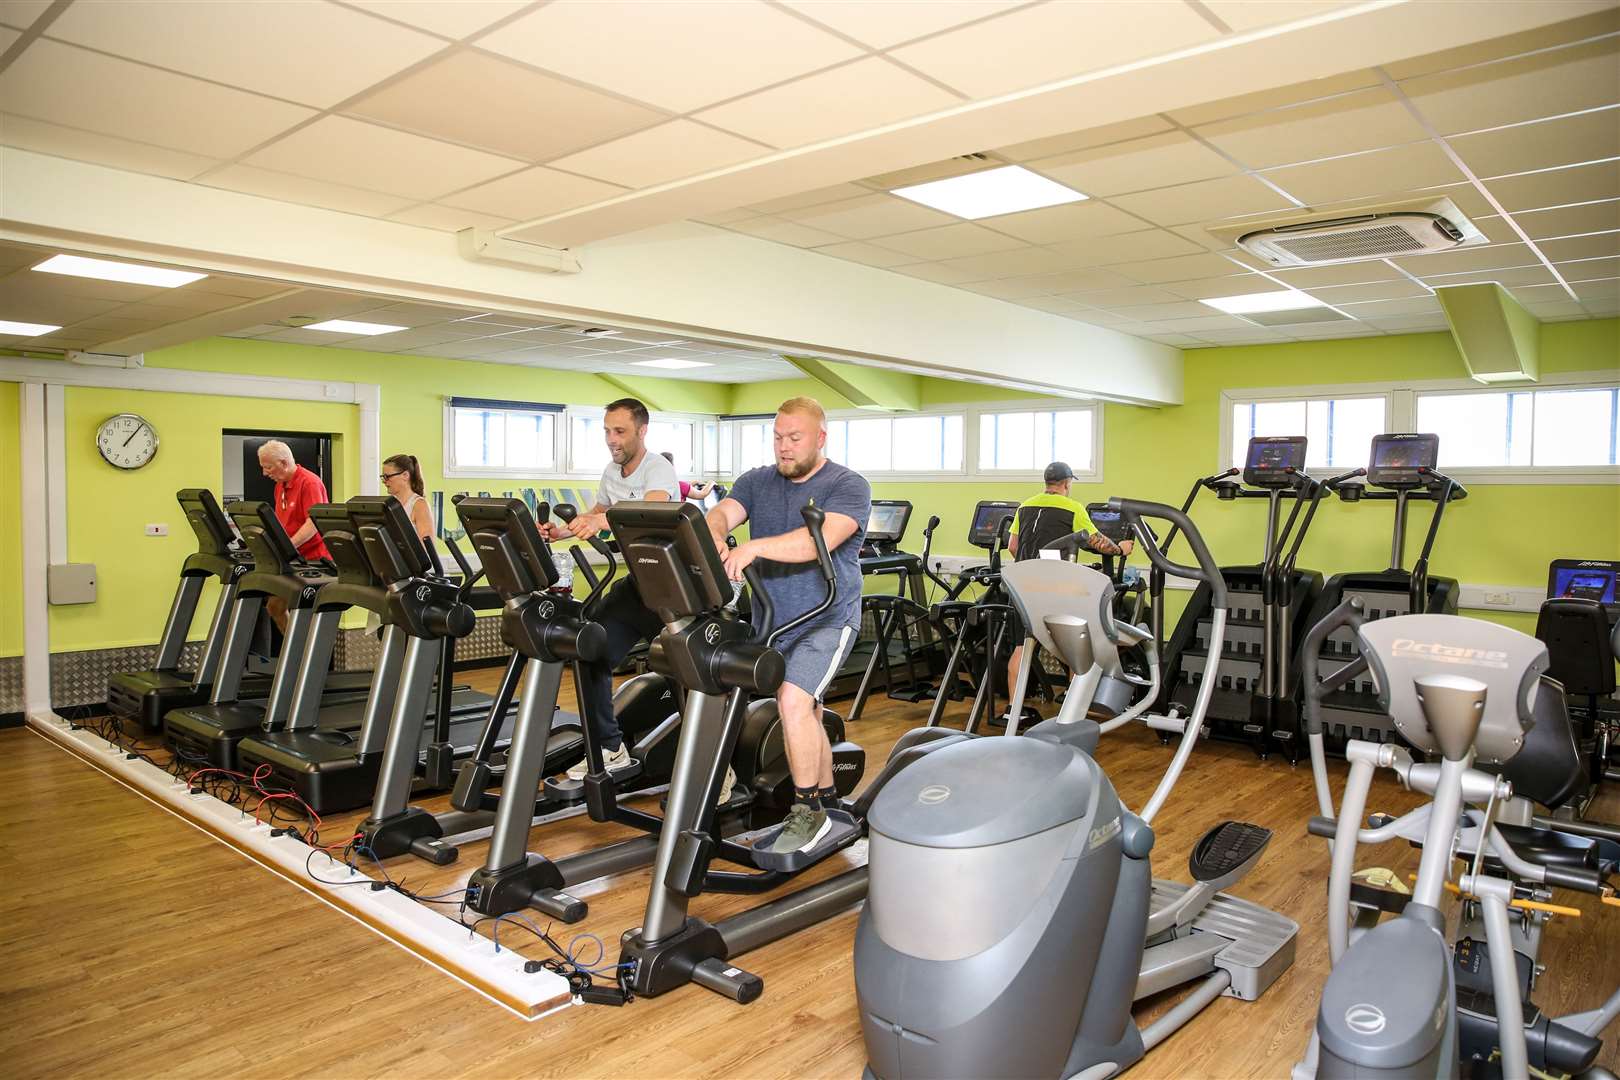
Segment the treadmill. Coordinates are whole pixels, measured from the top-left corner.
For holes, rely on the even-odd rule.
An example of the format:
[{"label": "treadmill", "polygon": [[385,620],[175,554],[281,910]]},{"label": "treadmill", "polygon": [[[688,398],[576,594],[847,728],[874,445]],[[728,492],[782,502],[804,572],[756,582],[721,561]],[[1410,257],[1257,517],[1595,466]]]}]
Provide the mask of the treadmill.
[{"label": "treadmill", "polygon": [[[164,718],[165,740],[178,756],[233,771],[237,768],[236,747],[241,738],[256,731],[279,729],[291,711],[301,658],[311,633],[324,634],[328,623],[335,629],[341,610],[315,611],[315,603],[321,589],[336,579],[324,569],[302,561],[268,501],[242,501],[231,504],[228,511],[253,558],[255,568],[241,577],[220,657],[220,673],[206,704],[172,709]],[[265,601],[270,595],[282,598],[288,606],[288,625],[269,690],[264,700],[245,700],[240,695],[240,682],[245,671],[248,646]],[[323,705],[347,709],[330,715],[330,722],[358,728],[366,690],[331,691],[323,699]]]},{"label": "treadmill", "polygon": [[[393,498],[360,496],[345,504],[322,504],[309,510],[338,568],[338,579],[322,587],[314,603],[315,612],[338,615],[354,606],[377,614],[383,623],[382,652],[356,727],[340,721],[355,711],[347,705],[339,714],[321,706],[321,693],[338,628],[335,616],[312,632],[300,666],[294,700],[285,724],[275,730],[256,730],[240,740],[236,754],[242,772],[268,767],[270,784],[291,790],[319,815],[356,809],[373,800],[392,724],[400,722],[415,731],[413,765],[428,789],[443,790],[454,784],[453,762],[469,753],[475,732],[496,709],[503,720],[494,751],[503,751],[510,740],[512,699],[521,671],[521,660],[514,654],[495,698],[464,687],[453,687],[442,732],[438,730],[437,688],[400,698],[400,689],[409,635],[390,600],[388,586],[395,580],[383,574],[367,550],[362,530],[388,520],[383,505]],[[430,563],[427,548],[408,526],[404,536],[416,539],[415,551],[406,551],[406,563],[434,571],[442,582],[442,567]],[[437,667],[436,688],[450,684],[453,660],[447,649]]]},{"label": "treadmill", "polygon": [[[218,671],[229,615],[235,603],[241,577],[254,568],[252,557],[237,537],[230,522],[209,489],[180,489],[177,500],[197,539],[198,550],[183,563],[179,581],[161,637],[153,669],[115,674],[109,682],[107,704],[124,734],[136,739],[162,734],[164,714],[174,709],[207,702]],[[211,578],[221,585],[197,667],[188,672],[179,666],[202,591]],[[246,672],[241,674],[236,696],[240,699],[262,699],[268,695],[272,679],[268,673]],[[329,681],[333,691],[364,688],[367,673],[343,673]]]}]

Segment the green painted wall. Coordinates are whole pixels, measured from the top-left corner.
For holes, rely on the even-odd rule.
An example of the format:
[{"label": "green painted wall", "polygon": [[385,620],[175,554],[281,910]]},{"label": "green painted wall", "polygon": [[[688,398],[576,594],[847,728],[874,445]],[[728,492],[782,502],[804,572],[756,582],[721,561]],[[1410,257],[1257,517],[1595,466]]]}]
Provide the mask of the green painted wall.
[{"label": "green painted wall", "polygon": [[23,640],[22,617],[22,577],[20,496],[20,433],[21,389],[20,384],[0,383],[0,657],[14,657],[22,654]]}]

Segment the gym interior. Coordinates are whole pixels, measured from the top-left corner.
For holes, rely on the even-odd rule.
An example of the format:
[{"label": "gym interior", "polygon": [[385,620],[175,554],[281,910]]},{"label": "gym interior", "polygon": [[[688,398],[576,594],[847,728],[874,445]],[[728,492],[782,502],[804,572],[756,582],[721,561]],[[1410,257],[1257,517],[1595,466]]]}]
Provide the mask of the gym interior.
[{"label": "gym interior", "polygon": [[1608,0],[950,0],[225,0],[210,4],[0,1],[0,784],[5,1056],[11,1076],[1093,1077],[1610,1076],[1620,1069],[1620,458],[1620,8]]}]

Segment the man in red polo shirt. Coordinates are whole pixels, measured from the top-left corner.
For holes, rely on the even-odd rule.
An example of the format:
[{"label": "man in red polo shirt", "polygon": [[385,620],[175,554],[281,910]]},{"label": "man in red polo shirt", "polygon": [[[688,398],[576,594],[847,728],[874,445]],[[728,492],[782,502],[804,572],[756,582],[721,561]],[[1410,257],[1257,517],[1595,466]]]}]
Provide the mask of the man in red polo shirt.
[{"label": "man in red polo shirt", "polygon": [[[308,519],[311,505],[328,502],[328,494],[320,477],[297,464],[289,446],[278,440],[270,440],[258,449],[258,459],[264,476],[274,481],[274,512],[302,558],[308,560],[331,558],[330,554],[313,522]],[[266,609],[284,634],[287,626],[287,607],[280,598],[272,597],[267,600]]]}]

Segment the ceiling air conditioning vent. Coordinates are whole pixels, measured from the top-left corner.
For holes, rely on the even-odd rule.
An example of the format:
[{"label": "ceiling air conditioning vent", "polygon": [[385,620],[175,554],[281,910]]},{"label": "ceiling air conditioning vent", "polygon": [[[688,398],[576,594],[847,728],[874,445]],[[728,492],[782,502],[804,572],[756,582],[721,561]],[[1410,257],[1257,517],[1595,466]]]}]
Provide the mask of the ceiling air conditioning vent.
[{"label": "ceiling air conditioning vent", "polygon": [[1429,207],[1365,213],[1352,216],[1296,222],[1244,233],[1236,238],[1237,245],[1275,267],[1306,266],[1427,254],[1485,242],[1484,236],[1446,199]]}]

